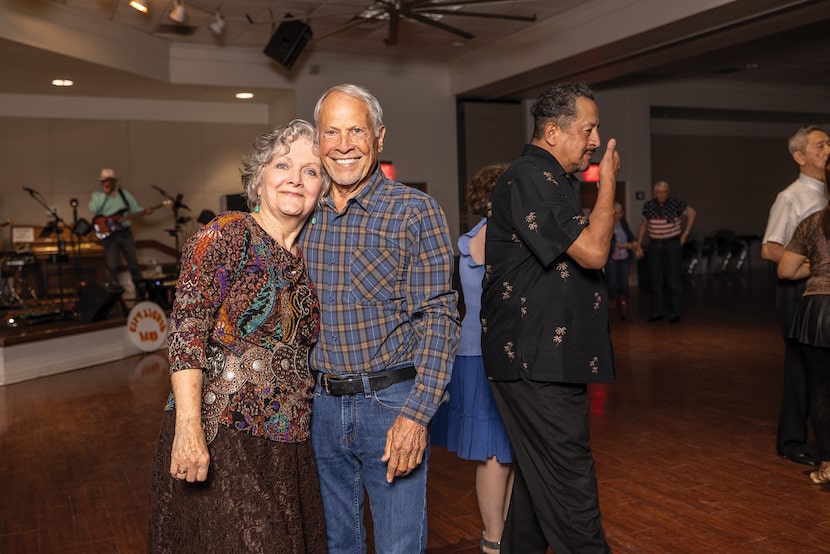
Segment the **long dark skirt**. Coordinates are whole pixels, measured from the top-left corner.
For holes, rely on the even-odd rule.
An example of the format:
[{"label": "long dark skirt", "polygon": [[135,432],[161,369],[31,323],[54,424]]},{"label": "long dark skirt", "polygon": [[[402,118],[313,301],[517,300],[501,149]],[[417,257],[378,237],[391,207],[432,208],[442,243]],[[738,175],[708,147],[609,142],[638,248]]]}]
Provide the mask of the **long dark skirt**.
[{"label": "long dark skirt", "polygon": [[175,423],[175,412],[165,412],[155,457],[150,495],[150,512],[148,542],[148,553],[259,553],[314,554],[326,552],[326,536],[316,463],[310,441],[299,443],[281,443],[247,435],[220,424],[218,435],[209,445],[210,465],[207,481],[200,483],[189,483],[172,478],[169,471]]}]

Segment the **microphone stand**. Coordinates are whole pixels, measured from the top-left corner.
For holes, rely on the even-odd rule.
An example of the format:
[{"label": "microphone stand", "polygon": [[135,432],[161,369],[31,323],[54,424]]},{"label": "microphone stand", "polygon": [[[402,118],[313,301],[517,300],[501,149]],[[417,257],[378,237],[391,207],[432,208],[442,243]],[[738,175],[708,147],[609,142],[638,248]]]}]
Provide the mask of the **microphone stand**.
[{"label": "microphone stand", "polygon": [[168,194],[162,189],[156,185],[150,185],[155,189],[161,193],[166,198],[173,201],[172,206],[174,221],[174,229],[168,229],[167,232],[175,238],[175,248],[177,252],[180,252],[180,236],[182,229],[180,222],[182,220],[188,221],[190,218],[178,217],[179,209],[191,210],[186,204],[182,203],[183,194],[178,194],[174,197]]},{"label": "microphone stand", "polygon": [[79,204],[77,198],[70,198],[70,204],[73,210],[73,224],[70,231],[70,251],[74,251],[75,255],[75,261],[74,266],[76,282],[79,287],[84,281],[82,273],[80,261],[81,255],[81,236],[76,234],[76,231],[78,223],[78,212],[77,208]]},{"label": "microphone stand", "polygon": [[[66,249],[66,244],[62,237],[63,230],[66,226],[64,222],[57,212],[57,208],[51,208],[38,192],[30,188],[23,187],[30,195],[33,199],[46,209],[53,219],[47,226],[41,234],[44,238],[54,231],[56,235],[57,247],[57,253],[51,256],[53,262],[57,264],[59,296],[59,309],[58,314],[60,319],[67,319],[71,318],[71,314],[65,310],[64,305],[63,274],[63,262],[68,260],[68,255]],[[47,278],[45,285],[47,297],[49,295]]]}]

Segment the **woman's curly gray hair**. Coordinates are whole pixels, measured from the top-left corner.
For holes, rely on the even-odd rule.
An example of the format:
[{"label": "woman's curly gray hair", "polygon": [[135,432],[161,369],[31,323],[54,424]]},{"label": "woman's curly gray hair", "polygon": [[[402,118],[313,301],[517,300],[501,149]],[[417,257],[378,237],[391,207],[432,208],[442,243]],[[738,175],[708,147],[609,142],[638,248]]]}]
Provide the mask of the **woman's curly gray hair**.
[{"label": "woman's curly gray hair", "polygon": [[[314,153],[319,155],[319,142],[317,132],[312,124],[302,119],[294,119],[288,123],[277,127],[257,137],[251,149],[242,159],[241,178],[243,189],[242,195],[246,200],[249,209],[253,210],[258,201],[257,190],[260,186],[264,169],[271,163],[275,156],[280,156],[289,152],[292,143],[299,139],[307,139],[312,143]],[[321,164],[322,186],[318,202],[325,196],[330,186],[330,178]]]}]

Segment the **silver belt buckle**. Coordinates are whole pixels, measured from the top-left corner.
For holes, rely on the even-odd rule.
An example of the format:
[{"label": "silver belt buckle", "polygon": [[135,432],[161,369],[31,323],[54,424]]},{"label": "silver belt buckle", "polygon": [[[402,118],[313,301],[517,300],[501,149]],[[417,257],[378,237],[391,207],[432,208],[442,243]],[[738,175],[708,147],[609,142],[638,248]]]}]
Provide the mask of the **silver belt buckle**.
[{"label": "silver belt buckle", "polygon": [[329,395],[332,395],[331,390],[329,386],[329,380],[330,374],[327,374],[323,373],[321,379],[323,386],[324,391]]}]

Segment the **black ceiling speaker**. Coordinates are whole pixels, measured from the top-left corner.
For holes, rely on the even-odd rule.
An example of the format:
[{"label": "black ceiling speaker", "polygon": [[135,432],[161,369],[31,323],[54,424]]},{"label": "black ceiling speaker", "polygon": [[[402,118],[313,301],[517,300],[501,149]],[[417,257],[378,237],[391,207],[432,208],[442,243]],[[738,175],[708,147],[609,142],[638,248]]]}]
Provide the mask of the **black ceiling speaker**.
[{"label": "black ceiling speaker", "polygon": [[295,19],[291,19],[291,14],[286,14],[286,20],[282,21],[264,49],[264,53],[286,68],[290,70],[306,45],[314,35],[309,25],[302,21]]}]

